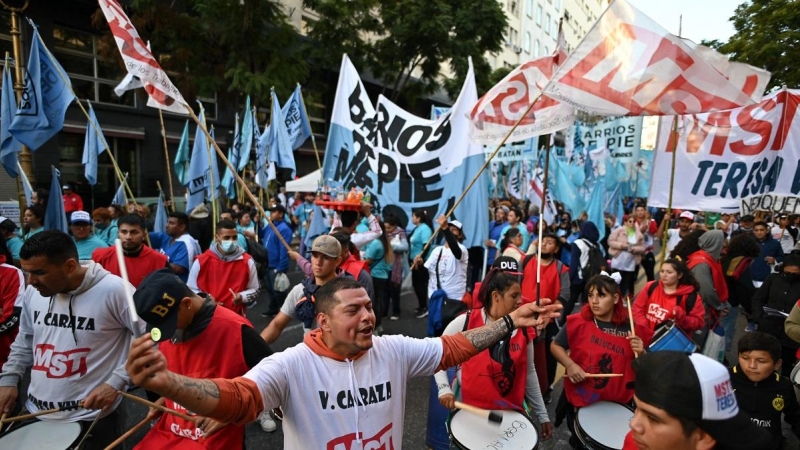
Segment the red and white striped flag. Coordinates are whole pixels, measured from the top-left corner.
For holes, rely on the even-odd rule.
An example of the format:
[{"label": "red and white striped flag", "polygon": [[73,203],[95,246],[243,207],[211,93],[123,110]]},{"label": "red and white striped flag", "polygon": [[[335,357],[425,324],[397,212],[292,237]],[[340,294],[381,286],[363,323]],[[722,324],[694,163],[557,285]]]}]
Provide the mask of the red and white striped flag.
[{"label": "red and white striped flag", "polygon": [[140,79],[149,97],[148,106],[154,107],[173,112],[187,114],[187,104],[177,88],[172,83],[167,75],[153,56],[117,0],[99,0],[99,4],[114,36],[128,73]]},{"label": "red and white striped flag", "polygon": [[[532,102],[537,100],[560,64],[567,59],[566,44],[563,37],[563,33],[559,32],[558,44],[554,54],[533,60],[523,64],[512,71],[500,82],[491,89],[475,104],[469,115],[471,123],[470,132],[470,139],[474,142],[486,145],[498,144],[514,126]],[[552,98],[542,97],[514,131],[509,140],[516,141],[553,132],[569,127],[573,122],[573,108]]]},{"label": "red and white striped flag", "polygon": [[623,0],[614,0],[576,49],[558,70],[544,93],[589,113],[613,116],[663,115],[690,114],[730,109],[752,104],[763,92],[757,92],[758,83],[754,86],[749,83],[734,82],[738,77],[728,77],[703,58],[702,52],[695,51],[680,38],[671,34],[649,18]]}]

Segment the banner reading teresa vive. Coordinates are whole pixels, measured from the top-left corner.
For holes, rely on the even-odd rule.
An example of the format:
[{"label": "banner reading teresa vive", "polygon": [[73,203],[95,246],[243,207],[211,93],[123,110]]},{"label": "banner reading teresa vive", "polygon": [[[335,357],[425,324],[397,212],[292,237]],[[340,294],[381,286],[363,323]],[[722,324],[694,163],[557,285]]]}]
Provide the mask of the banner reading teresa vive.
[{"label": "banner reading teresa vive", "polygon": [[[485,161],[483,147],[469,141],[467,111],[478,99],[471,65],[461,92],[453,107],[436,120],[420,118],[405,111],[380,95],[376,107],[372,106],[355,68],[345,54],[342,63],[323,165],[323,176],[326,184],[368,188],[377,199],[377,209],[384,215],[389,212],[398,215],[403,223],[407,223],[411,211],[424,210],[432,220],[448,211],[463,192]],[[481,245],[488,232],[488,203],[485,176],[481,176],[455,211],[455,218],[463,223],[467,247]]]},{"label": "banner reading teresa vive", "polygon": [[[673,208],[723,212],[739,211],[741,198],[758,203],[757,198],[770,195],[797,196],[800,191],[800,115],[797,110],[800,105],[800,90],[783,89],[763,98],[758,104],[731,110],[702,114],[679,116],[673,202]],[[664,207],[668,206],[672,140],[672,117],[665,117],[661,122],[648,203],[652,206]]]}]

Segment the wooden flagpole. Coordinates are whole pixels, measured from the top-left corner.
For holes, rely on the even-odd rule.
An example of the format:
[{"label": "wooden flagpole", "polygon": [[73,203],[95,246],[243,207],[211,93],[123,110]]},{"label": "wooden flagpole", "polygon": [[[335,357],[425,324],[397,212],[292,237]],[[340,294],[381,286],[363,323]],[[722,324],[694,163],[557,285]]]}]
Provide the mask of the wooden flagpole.
[{"label": "wooden flagpole", "polygon": [[[170,166],[171,166],[171,163],[169,155],[165,126],[163,115],[163,111],[159,108],[157,108],[158,110],[161,128],[166,166],[170,196],[170,205],[169,210],[173,212],[175,211],[174,201],[174,195],[172,178]],[[160,186],[158,190],[161,190]]]},{"label": "wooden flagpole", "polygon": [[[671,219],[672,211],[673,193],[675,173],[676,159],[678,137],[677,130],[677,125],[678,115],[673,116],[673,125],[671,135],[673,142],[671,150],[672,154],[671,163],[671,169],[669,190],[667,214],[669,214]],[[669,238],[669,223],[663,227],[664,229],[660,254],[660,259],[662,264],[666,257],[666,249]]]},{"label": "wooden flagpole", "polygon": [[[305,104],[304,96],[302,94],[302,89],[301,91],[301,105],[303,109],[303,113],[306,117],[307,123],[308,121],[311,136],[312,146],[314,150],[318,166],[318,169],[322,170],[321,162],[314,135],[313,130],[311,130],[310,121]],[[300,87],[300,85],[298,82],[297,86]]]}]

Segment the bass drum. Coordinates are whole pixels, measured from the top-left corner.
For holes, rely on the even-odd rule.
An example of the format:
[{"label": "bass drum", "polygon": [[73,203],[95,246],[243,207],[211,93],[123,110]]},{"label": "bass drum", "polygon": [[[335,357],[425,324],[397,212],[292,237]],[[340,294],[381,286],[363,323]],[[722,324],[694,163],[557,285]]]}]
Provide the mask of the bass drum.
[{"label": "bass drum", "polygon": [[490,422],[485,418],[463,410],[458,410],[452,414],[448,425],[451,441],[456,448],[464,450],[502,449],[507,450],[534,450],[538,448],[539,435],[536,427],[530,418],[521,412],[510,410],[496,411],[502,414],[502,420],[500,424]]},{"label": "bass drum", "polygon": [[629,430],[629,423],[635,413],[629,406],[613,402],[601,401],[578,409],[575,417],[574,428],[576,437],[588,450],[621,450],[626,436]]},{"label": "bass drum", "polygon": [[80,424],[75,422],[35,421],[23,424],[0,437],[0,449],[17,450],[69,450],[78,444],[81,428]]}]

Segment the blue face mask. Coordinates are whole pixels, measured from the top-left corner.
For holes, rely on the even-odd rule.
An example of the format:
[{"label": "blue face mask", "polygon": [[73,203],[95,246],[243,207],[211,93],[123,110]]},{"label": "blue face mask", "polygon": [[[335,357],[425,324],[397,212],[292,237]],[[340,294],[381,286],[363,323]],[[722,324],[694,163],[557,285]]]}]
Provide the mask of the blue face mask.
[{"label": "blue face mask", "polygon": [[238,243],[235,241],[221,241],[220,243],[220,247],[223,253],[233,253],[238,247]]}]

